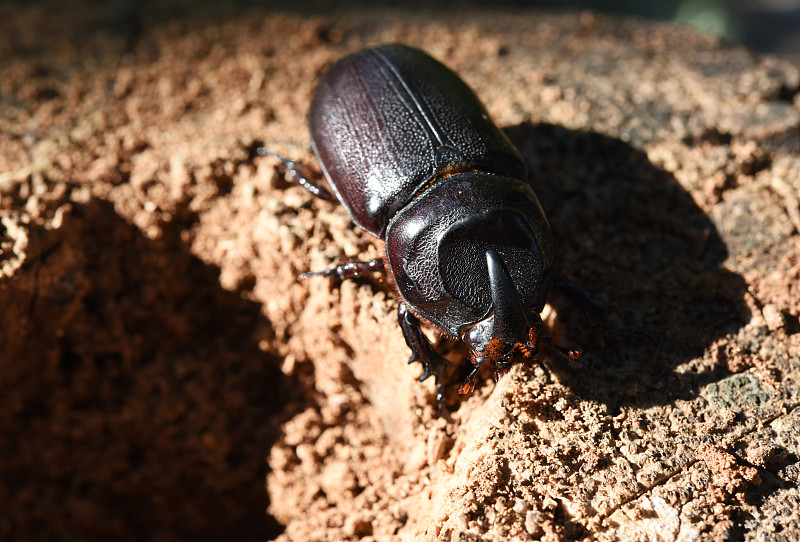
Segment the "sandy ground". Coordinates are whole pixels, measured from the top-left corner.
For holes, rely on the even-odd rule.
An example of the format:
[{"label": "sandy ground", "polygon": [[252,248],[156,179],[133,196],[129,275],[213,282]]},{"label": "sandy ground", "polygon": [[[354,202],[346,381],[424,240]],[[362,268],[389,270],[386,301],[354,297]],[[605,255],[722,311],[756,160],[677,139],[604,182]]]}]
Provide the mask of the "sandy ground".
[{"label": "sandy ground", "polygon": [[[0,393],[0,538],[7,540],[416,540],[585,540],[798,539],[800,411],[797,407],[800,352],[800,75],[796,65],[728,46],[684,28],[581,14],[505,13],[418,14],[393,12],[317,17],[247,11],[172,19],[151,8],[90,11],[47,4],[0,8]],[[459,72],[481,97],[529,163],[530,178],[554,227],[559,273],[590,289],[609,310],[610,328],[594,326],[570,301],[550,296],[550,326],[562,342],[586,350],[579,361],[547,360],[551,379],[537,366],[517,366],[497,384],[483,374],[473,395],[460,397],[450,388],[447,416],[437,415],[431,382],[419,383],[396,320],[393,293],[379,280],[294,282],[298,273],[344,260],[380,257],[382,244],[353,228],[342,207],[315,199],[286,180],[274,159],[255,155],[263,144],[317,169],[307,143],[305,115],[316,79],[333,60],[365,46],[393,40],[420,46]],[[455,365],[466,361],[464,348],[444,340],[439,347]],[[656,344],[613,331],[643,326],[660,338]]]}]

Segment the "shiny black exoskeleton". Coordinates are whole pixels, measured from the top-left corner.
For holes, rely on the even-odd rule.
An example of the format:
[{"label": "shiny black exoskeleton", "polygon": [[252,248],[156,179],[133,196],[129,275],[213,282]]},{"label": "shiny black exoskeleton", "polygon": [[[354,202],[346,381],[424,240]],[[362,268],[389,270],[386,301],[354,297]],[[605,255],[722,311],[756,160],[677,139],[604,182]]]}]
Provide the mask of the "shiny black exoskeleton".
[{"label": "shiny black exoskeleton", "polygon": [[[540,315],[550,285],[554,251],[551,230],[536,196],[526,180],[526,166],[519,152],[493,122],[475,93],[451,70],[418,49],[396,44],[356,52],[334,64],[318,85],[308,117],[311,144],[334,195],[309,180],[292,161],[279,157],[292,175],[315,195],[330,200],[338,199],[359,227],[385,241],[386,258],[365,262],[353,262],[321,272],[301,275],[301,279],[314,275],[335,275],[346,279],[370,270],[387,272],[400,295],[399,322],[414,360],[423,363],[422,381],[434,372],[438,382],[447,362],[434,349],[420,328],[420,320],[427,321],[446,334],[464,341],[470,349],[474,367],[461,388],[462,393],[474,389],[473,379],[481,366],[489,363],[498,379],[516,361],[536,357],[539,348],[550,341],[542,335]],[[555,347],[573,358],[579,353]]]}]

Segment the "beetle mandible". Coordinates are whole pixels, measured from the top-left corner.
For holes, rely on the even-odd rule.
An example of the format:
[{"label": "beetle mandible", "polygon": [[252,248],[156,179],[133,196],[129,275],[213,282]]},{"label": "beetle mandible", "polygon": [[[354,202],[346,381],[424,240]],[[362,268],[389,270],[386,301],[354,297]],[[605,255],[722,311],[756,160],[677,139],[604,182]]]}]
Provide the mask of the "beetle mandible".
[{"label": "beetle mandible", "polygon": [[260,148],[258,154],[277,156],[293,177],[316,196],[333,201],[339,200],[357,226],[385,242],[385,259],[349,263],[320,272],[302,274],[300,280],[316,275],[350,278],[368,271],[385,271],[399,295],[398,319],[413,360],[423,364],[422,380],[436,374],[439,401],[442,397],[442,374],[449,363],[438,353],[419,327],[424,320],[446,335],[466,342],[473,366],[459,392],[473,391],[475,375],[484,363],[494,368],[495,380],[507,372],[514,362],[534,358],[548,345],[574,360],[581,352],[553,345],[543,333],[540,314],[553,279],[554,246],[551,230],[539,201],[526,180],[527,168],[520,153],[491,119],[477,96],[456,74],[421,50],[394,43],[357,52],[336,62],[320,80],[307,117],[311,145],[333,194],[304,175],[294,162]]}]

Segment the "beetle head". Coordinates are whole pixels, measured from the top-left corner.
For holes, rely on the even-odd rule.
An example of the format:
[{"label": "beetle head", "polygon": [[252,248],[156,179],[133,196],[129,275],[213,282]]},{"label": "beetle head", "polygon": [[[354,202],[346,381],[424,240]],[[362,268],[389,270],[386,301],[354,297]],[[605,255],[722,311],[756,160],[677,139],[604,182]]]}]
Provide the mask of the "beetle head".
[{"label": "beetle head", "polygon": [[[492,308],[489,316],[468,329],[462,337],[473,353],[475,369],[487,362],[494,366],[496,381],[508,371],[515,361],[531,358],[537,351],[537,345],[543,322],[536,312],[526,309],[522,304],[512,279],[500,255],[492,248],[485,252],[490,284]],[[471,391],[473,373],[462,388],[462,392]]]},{"label": "beetle head", "polygon": [[558,350],[567,357],[574,359],[581,354],[577,351],[570,351],[550,343],[549,337],[542,337],[542,320],[536,311],[526,308],[521,301],[509,272],[499,254],[492,248],[485,252],[491,291],[492,309],[488,317],[468,329],[462,337],[473,353],[474,368],[461,388],[460,393],[470,392],[474,387],[474,377],[478,370],[484,363],[488,363],[494,367],[495,382],[508,371],[514,363],[533,359],[539,352],[541,346],[550,346]]}]

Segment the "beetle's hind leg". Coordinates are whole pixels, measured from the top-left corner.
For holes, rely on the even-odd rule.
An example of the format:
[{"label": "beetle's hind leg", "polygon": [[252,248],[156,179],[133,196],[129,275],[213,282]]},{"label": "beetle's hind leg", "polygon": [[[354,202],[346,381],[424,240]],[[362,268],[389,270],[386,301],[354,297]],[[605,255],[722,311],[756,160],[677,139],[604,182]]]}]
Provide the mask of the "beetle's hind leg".
[{"label": "beetle's hind leg", "polygon": [[314,276],[323,276],[327,277],[334,276],[340,279],[347,279],[356,278],[367,272],[380,272],[385,273],[384,259],[380,258],[367,261],[360,261],[350,262],[331,268],[315,272],[307,272],[303,273],[297,277],[297,281],[302,281]]},{"label": "beetle's hind leg", "polygon": [[336,197],[328,188],[319,185],[309,180],[309,175],[306,174],[298,163],[293,160],[286,158],[263,147],[259,147],[256,152],[261,156],[271,156],[278,159],[288,174],[302,186],[315,196],[327,201],[337,201]]},{"label": "beetle's hind leg", "polygon": [[442,405],[444,398],[444,378],[449,362],[435,350],[433,346],[423,332],[420,326],[420,320],[409,309],[405,303],[401,302],[398,308],[398,320],[404,335],[405,340],[412,353],[408,363],[419,361],[423,367],[423,371],[418,380],[423,381],[434,374],[437,388],[437,404]]}]

